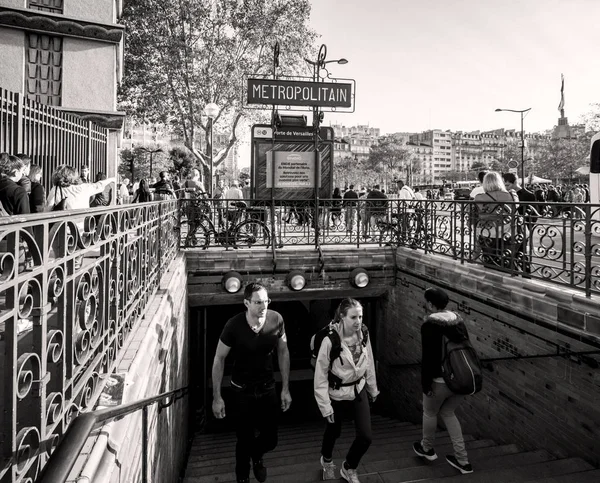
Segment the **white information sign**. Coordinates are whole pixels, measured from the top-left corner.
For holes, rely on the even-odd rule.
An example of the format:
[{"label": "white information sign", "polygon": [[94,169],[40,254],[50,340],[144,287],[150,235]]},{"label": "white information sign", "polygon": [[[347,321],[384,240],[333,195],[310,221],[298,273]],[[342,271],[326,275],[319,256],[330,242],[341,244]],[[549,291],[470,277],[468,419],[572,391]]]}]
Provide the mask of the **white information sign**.
[{"label": "white information sign", "polygon": [[[270,151],[266,153],[267,159],[266,188],[314,188],[315,174],[315,157],[314,152],[300,152]],[[319,188],[321,183],[320,175],[319,177]]]}]

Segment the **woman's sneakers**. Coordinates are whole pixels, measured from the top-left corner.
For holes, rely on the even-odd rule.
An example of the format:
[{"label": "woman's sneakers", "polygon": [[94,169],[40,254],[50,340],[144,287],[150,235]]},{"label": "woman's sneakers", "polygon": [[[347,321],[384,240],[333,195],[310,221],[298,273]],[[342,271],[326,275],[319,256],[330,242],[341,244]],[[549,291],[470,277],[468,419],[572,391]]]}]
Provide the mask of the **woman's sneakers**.
[{"label": "woman's sneakers", "polygon": [[413,449],[414,451],[417,455],[426,459],[429,461],[433,461],[437,459],[437,455],[434,449],[432,448],[428,449],[430,450],[425,451],[421,443],[422,442],[415,442],[413,445]]},{"label": "woman's sneakers", "polygon": [[345,460],[341,467],[340,474],[340,476],[344,479],[349,483],[360,483],[360,480],[358,478],[356,469],[351,469],[347,467],[347,462],[346,464]]},{"label": "woman's sneakers", "polygon": [[469,463],[464,464],[460,464],[454,455],[447,455],[446,458],[447,462],[452,466],[458,470],[463,474],[468,474],[473,472],[473,470],[471,464]]},{"label": "woman's sneakers", "polygon": [[333,460],[329,461],[325,461],[324,457],[322,456],[321,455],[320,462],[323,469],[323,480],[331,480],[336,479],[335,470],[336,470],[336,466],[333,462]]}]

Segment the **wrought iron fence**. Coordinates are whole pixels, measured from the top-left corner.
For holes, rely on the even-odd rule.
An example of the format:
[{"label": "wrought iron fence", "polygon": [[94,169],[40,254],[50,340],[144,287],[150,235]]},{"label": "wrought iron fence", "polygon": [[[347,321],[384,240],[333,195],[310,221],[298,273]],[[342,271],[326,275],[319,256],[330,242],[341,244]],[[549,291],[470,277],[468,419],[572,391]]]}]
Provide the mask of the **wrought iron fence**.
[{"label": "wrought iron fence", "polygon": [[199,198],[181,200],[181,248],[197,248],[224,247],[228,249],[259,248],[272,250],[292,246],[356,245],[402,246],[450,257],[464,263],[477,263],[515,275],[545,280],[584,290],[586,295],[600,292],[600,205],[557,203],[530,203],[525,207],[515,203],[477,203],[470,201],[433,201],[371,200],[361,199],[346,203],[338,199],[320,200],[316,210],[314,200],[294,201],[211,200]]},{"label": "wrought iron fence", "polygon": [[43,184],[47,192],[50,188],[51,173],[61,164],[69,164],[79,169],[84,165],[89,165],[91,173],[107,172],[107,162],[108,130],[88,121],[83,120],[77,116],[56,109],[0,87],[0,152],[7,152],[14,155],[21,153],[28,154],[32,159],[32,163],[40,165],[44,173]]},{"label": "wrought iron fence", "polygon": [[3,409],[0,425],[1,456],[0,479],[2,483],[33,482],[70,422],[77,414],[92,409],[103,388],[105,377],[111,373],[122,356],[122,349],[132,331],[146,310],[148,302],[158,286],[162,275],[178,251],[178,205],[176,201],[160,202],[89,211],[60,212],[0,219],[0,353],[2,357],[0,368],[0,399]]}]

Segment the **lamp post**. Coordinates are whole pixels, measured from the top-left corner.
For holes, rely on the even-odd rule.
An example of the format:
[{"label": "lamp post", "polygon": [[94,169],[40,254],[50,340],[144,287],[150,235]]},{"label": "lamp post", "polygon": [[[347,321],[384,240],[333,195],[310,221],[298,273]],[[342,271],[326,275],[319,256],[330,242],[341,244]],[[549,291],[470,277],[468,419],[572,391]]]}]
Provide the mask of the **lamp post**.
[{"label": "lamp post", "polygon": [[503,112],[501,111],[519,113],[521,121],[521,183],[525,186],[524,173],[524,127],[523,128],[524,113],[525,113],[531,110],[531,107],[523,110],[503,109],[497,108],[494,112]]},{"label": "lamp post", "polygon": [[213,172],[214,168],[213,147],[213,126],[214,120],[219,114],[220,109],[218,105],[214,103],[210,103],[205,106],[204,111],[208,119],[209,139],[208,153],[209,157],[210,169],[210,177],[208,189],[211,199],[213,194]]},{"label": "lamp post", "polygon": [[[141,146],[140,150],[149,154],[150,156],[150,161],[149,165],[150,173],[150,177],[154,176],[153,175],[153,155],[156,153],[163,152],[161,148],[157,148],[153,150],[148,148],[142,147]],[[133,169],[132,171],[132,178],[133,176]]]},{"label": "lamp post", "polygon": [[[319,138],[320,124],[323,117],[323,113],[319,111],[319,105],[313,105],[313,125],[314,133],[315,165],[314,183],[315,205],[315,244],[318,248],[319,232],[318,211],[319,189],[320,162],[319,149]],[[325,44],[321,44],[316,61],[304,59],[308,64],[313,66],[313,82],[317,83],[319,80],[319,73],[320,69],[325,67],[326,64],[333,63],[337,63],[343,65],[348,63],[348,60],[344,58],[332,60],[326,60],[327,52],[327,48]]]}]

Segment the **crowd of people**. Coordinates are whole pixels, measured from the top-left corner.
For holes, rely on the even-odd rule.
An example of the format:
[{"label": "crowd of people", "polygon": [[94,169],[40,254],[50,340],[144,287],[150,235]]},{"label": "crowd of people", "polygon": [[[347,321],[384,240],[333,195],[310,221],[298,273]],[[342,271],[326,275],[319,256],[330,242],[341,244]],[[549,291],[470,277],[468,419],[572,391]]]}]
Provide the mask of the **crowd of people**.
[{"label": "crowd of people", "polygon": [[[235,471],[237,483],[248,483],[251,469],[257,481],[265,482],[268,474],[263,457],[277,446],[279,418],[292,404],[289,382],[290,360],[284,321],[281,314],[268,308],[271,302],[266,286],[252,281],[244,289],[245,310],[227,321],[220,335],[212,368],[213,414],[217,419],[230,418],[235,426],[237,442],[235,448]],[[360,483],[357,468],[373,441],[371,422],[371,405],[379,395],[376,374],[376,366],[368,331],[363,323],[363,308],[359,301],[347,297],[339,305],[331,322],[316,333],[311,342],[314,372],[313,385],[314,398],[324,421],[325,428],[320,447],[320,456],[314,465],[321,469],[324,480],[337,478],[334,451],[344,419],[354,419],[355,436],[340,467],[339,475],[348,483]],[[422,349],[421,379],[423,412],[422,438],[413,444],[413,450],[418,456],[430,461],[438,458],[434,448],[438,416],[443,420],[451,439],[454,453],[446,456],[447,462],[463,474],[473,472],[465,446],[461,425],[454,413],[466,396],[452,391],[446,383],[442,372],[442,347],[446,339],[458,344],[470,338],[460,315],[446,309],[450,299],[444,290],[429,287],[423,295],[426,316],[421,327]],[[230,399],[225,401],[222,391],[225,361],[231,351],[233,358]],[[281,393],[277,394],[273,368],[273,354],[277,355],[281,378]]]}]

